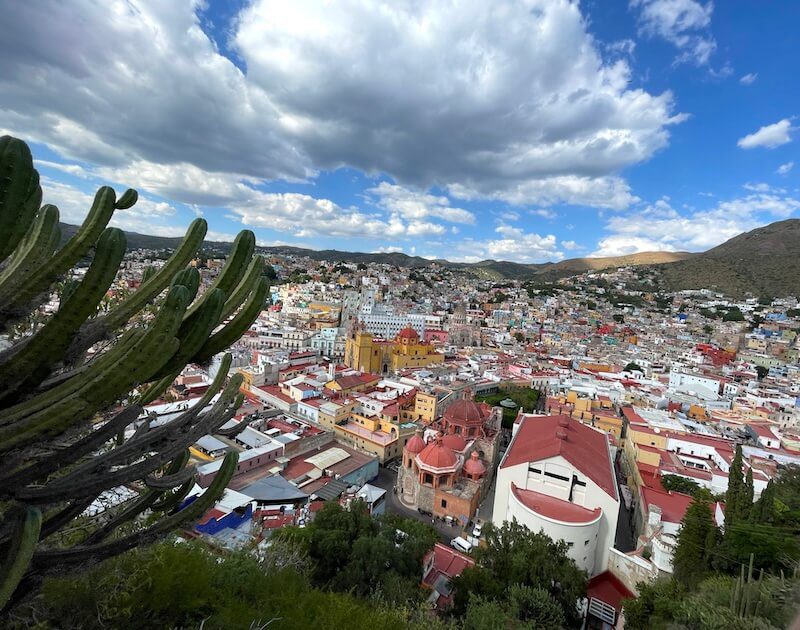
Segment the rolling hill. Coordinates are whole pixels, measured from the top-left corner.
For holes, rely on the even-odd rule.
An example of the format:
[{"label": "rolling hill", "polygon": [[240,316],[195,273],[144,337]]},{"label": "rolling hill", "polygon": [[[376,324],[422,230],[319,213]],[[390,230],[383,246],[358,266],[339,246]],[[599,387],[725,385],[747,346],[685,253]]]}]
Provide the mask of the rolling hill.
[{"label": "rolling hill", "polygon": [[[741,234],[703,253],[673,252],[647,252],[615,257],[589,257],[568,259],[554,263],[526,264],[507,261],[485,260],[473,263],[456,263],[441,259],[435,261],[398,252],[390,253],[349,252],[337,250],[313,250],[290,246],[260,247],[258,251],[267,254],[303,256],[317,261],[379,263],[411,268],[421,268],[435,263],[463,270],[486,279],[540,280],[544,282],[582,273],[624,266],[647,266],[658,270],[663,288],[669,290],[711,288],[732,296],[740,296],[746,293],[775,296],[800,295],[800,219],[787,219]],[[181,237],[162,237],[126,232],[129,249],[172,250],[180,243]],[[230,242],[205,242],[204,247],[215,252],[227,253]],[[78,228],[62,223],[62,239],[66,240]]]},{"label": "rolling hill", "polygon": [[699,255],[668,265],[659,266],[665,287],[670,290],[711,288],[732,296],[740,296],[748,292],[761,296],[771,296],[800,295],[800,219],[789,219],[770,224],[739,235]]}]

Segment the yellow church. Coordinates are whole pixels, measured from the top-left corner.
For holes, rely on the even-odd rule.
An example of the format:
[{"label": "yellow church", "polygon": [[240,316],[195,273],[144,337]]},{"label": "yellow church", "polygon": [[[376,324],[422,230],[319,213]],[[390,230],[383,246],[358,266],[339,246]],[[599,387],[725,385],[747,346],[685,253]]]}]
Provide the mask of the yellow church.
[{"label": "yellow church", "polygon": [[444,355],[436,352],[432,345],[421,342],[418,333],[409,325],[400,331],[393,340],[375,339],[371,333],[358,329],[353,332],[346,341],[345,356],[345,364],[349,367],[364,372],[383,374],[409,368],[417,368],[444,362]]}]

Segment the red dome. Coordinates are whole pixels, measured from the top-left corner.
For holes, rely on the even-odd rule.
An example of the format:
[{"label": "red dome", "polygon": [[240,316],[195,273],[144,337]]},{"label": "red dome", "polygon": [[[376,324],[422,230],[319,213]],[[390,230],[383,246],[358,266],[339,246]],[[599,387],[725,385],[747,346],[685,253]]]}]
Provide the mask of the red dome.
[{"label": "red dome", "polygon": [[418,463],[426,466],[430,468],[440,469],[453,468],[456,466],[458,460],[453,450],[443,445],[441,435],[428,444],[417,456]]},{"label": "red dome", "polygon": [[420,453],[426,446],[426,445],[420,434],[422,431],[417,431],[407,442],[403,448],[409,453],[414,454]]},{"label": "red dome", "polygon": [[416,330],[409,324],[404,328],[397,334],[397,339],[419,340],[419,336]]},{"label": "red dome", "polygon": [[443,445],[455,451],[460,452],[465,449],[467,444],[464,438],[456,434],[448,434],[443,437],[442,441]]},{"label": "red dome", "polygon": [[460,399],[449,405],[443,415],[444,419],[449,423],[453,423],[459,425],[479,425],[483,423],[484,419],[483,414],[479,406],[473,400],[465,399]]},{"label": "red dome", "polygon": [[487,470],[485,465],[479,458],[477,451],[473,451],[470,458],[465,463],[463,467],[463,473],[473,476],[482,476]]}]

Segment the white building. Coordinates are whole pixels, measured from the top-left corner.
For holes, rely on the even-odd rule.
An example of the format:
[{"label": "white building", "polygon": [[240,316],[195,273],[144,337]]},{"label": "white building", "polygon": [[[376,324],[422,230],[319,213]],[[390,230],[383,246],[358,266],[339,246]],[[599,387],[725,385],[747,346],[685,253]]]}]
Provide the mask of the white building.
[{"label": "white building", "polygon": [[609,550],[614,544],[619,508],[619,493],[606,434],[567,416],[537,416],[522,414],[515,425],[514,437],[498,468],[493,517],[494,523],[499,526],[505,521],[514,519],[534,531],[542,531],[555,540],[564,540],[569,546],[569,554],[579,567],[594,575],[604,572],[608,563]]}]

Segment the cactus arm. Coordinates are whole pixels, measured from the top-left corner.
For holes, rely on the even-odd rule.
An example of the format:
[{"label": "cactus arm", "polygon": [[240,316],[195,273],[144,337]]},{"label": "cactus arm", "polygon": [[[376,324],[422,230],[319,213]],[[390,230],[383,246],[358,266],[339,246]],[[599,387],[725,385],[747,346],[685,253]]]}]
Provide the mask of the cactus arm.
[{"label": "cactus arm", "polygon": [[247,298],[251,291],[263,274],[264,266],[264,258],[257,254],[252,260],[244,276],[226,301],[219,321],[225,321],[232,313],[236,311]]},{"label": "cactus arm", "polygon": [[42,524],[42,515],[40,509],[28,507],[23,517],[20,521],[9,544],[5,559],[0,570],[0,610],[5,607],[28,568],[35,550]]},{"label": "cactus arm", "polygon": [[119,209],[123,210],[128,209],[134,205],[138,200],[138,192],[133,189],[127,189],[120,198],[116,201],[115,205],[115,209]]},{"label": "cactus arm", "polygon": [[212,335],[199,350],[192,360],[201,363],[207,360],[228,347],[238,339],[248,330],[261,312],[269,289],[269,282],[263,276],[251,293],[247,302],[244,306],[223,328]]},{"label": "cactus arm", "polygon": [[40,542],[44,540],[61,529],[65,525],[82,514],[92,503],[96,497],[90,496],[74,500],[62,509],[46,518],[43,523],[39,537]]},{"label": "cactus arm", "polygon": [[86,381],[94,381],[107,370],[117,365],[119,361],[139,343],[144,336],[145,331],[132,329],[126,332],[117,344],[110,350],[104,353],[90,364],[72,370],[51,380],[53,385],[47,390],[28,400],[0,412],[0,428],[35,413],[51,407],[67,399],[84,385]]},{"label": "cactus arm", "polygon": [[188,446],[215,429],[232,415],[237,407],[236,395],[237,383],[235,389],[229,385],[209,412],[204,415],[198,423],[161,444],[155,454],[124,467],[109,470],[110,463],[119,457],[115,449],[96,457],[86,465],[80,466],[67,475],[40,487],[25,487],[13,490],[14,496],[34,504],[43,504],[64,500],[69,497],[95,495],[107,489],[141,478],[167,463]]},{"label": "cactus arm", "polygon": [[101,236],[98,242],[95,257],[82,282],[46,325],[35,334],[23,349],[0,367],[0,400],[10,393],[35,386],[49,374],[52,365],[60,359],[68,346],[72,336],[82,323],[95,311],[96,305],[107,291],[115,276],[125,252],[126,240],[121,230],[109,227]]},{"label": "cactus arm", "polygon": [[[163,491],[149,490],[145,490],[136,500],[129,502],[129,504],[101,527],[96,530],[85,539],[84,544],[95,544],[105,539],[116,529],[124,523],[132,520],[146,510],[151,508],[160,499],[164,493]],[[173,461],[168,468],[167,472],[168,476],[179,472],[188,460],[188,452],[184,450],[184,453]],[[190,479],[193,483],[194,476]]]},{"label": "cactus arm", "polygon": [[218,289],[209,290],[210,295],[205,295],[201,308],[195,313],[194,317],[184,320],[178,333],[181,343],[179,351],[155,374],[155,378],[160,379],[182,369],[200,349],[208,339],[214,328],[218,325],[225,298],[224,293]]},{"label": "cactus arm", "polygon": [[187,466],[177,472],[172,474],[165,474],[160,477],[156,477],[152,475],[148,475],[144,478],[144,482],[147,487],[153,490],[162,491],[171,489],[195,479],[196,473],[196,466]]},{"label": "cactus arm", "polygon": [[14,254],[7,262],[6,266],[0,274],[0,290],[5,289],[7,283],[13,282],[16,287],[35,269],[37,264],[42,262],[51,255],[56,246],[53,242],[54,235],[61,235],[58,227],[59,213],[56,207],[48,204],[42,207],[24,240],[16,250]]},{"label": "cactus arm", "polygon": [[153,511],[170,512],[182,502],[195,485],[195,480],[191,479],[179,488],[170,493],[166,494],[163,498],[155,502],[152,506]]},{"label": "cactus arm", "polygon": [[182,270],[195,255],[203,240],[207,231],[207,222],[202,219],[196,219],[191,224],[181,244],[158,272],[142,283],[138,290],[102,318],[104,324],[109,330],[113,330],[121,326],[142,309],[146,303],[155,298],[163,289],[167,287],[175,275]]},{"label": "cactus arm", "polygon": [[222,270],[209,287],[201,299],[195,301],[187,311],[185,319],[191,318],[200,308],[205,298],[207,298],[213,289],[220,289],[226,296],[231,294],[246,271],[246,267],[255,247],[255,236],[250,230],[243,230],[237,235],[230,253]]},{"label": "cactus arm", "polygon": [[56,564],[72,564],[92,560],[98,560],[121,553],[140,545],[146,544],[190,521],[198,519],[218,501],[235,472],[238,461],[238,453],[231,452],[227,454],[220,469],[211,484],[202,495],[178,512],[164,518],[149,528],[122,538],[94,545],[78,546],[69,549],[47,550],[35,554],[33,560],[34,570],[40,570]]},{"label": "cactus arm", "polygon": [[[179,326],[188,301],[188,293],[184,286],[176,286],[170,290],[155,319],[144,334],[122,352],[112,350],[112,360],[104,361],[98,369],[94,370],[90,379],[85,373],[73,387],[67,382],[43,395],[50,399],[71,390],[70,395],[61,399],[62,403],[81,395],[92,401],[111,401],[130,390],[131,386],[148,380],[153,371],[157,370],[169,359],[179,343],[174,337]],[[34,423],[52,412],[52,407],[42,408],[27,401],[13,408],[0,419],[0,437],[10,424]],[[34,413],[28,413],[32,407],[39,407]],[[21,420],[21,414],[27,414]]]},{"label": "cactus arm", "polygon": [[232,438],[236,436],[246,429],[249,425],[251,421],[250,419],[243,419],[238,422],[230,427],[222,428],[217,429],[216,434],[228,438]]},{"label": "cactus arm", "polygon": [[125,408],[117,414],[102,426],[65,448],[55,452],[31,465],[15,471],[9,476],[0,477],[0,486],[8,488],[20,487],[41,479],[62,467],[73,464],[83,457],[94,451],[134,421],[142,413],[142,408],[136,405]]},{"label": "cactus arm", "polygon": [[0,325],[5,325],[14,316],[15,310],[25,306],[50,286],[60,274],[64,273],[85,255],[95,243],[107,225],[114,211],[115,191],[108,186],[99,188],[95,196],[94,202],[86,218],[76,233],[48,262],[37,269],[27,280],[23,286],[10,295],[0,291]]},{"label": "cactus arm", "polygon": [[172,284],[179,284],[185,286],[189,291],[190,297],[190,301],[193,301],[197,295],[200,282],[200,275],[198,271],[195,267],[186,267],[175,275],[172,281]]},{"label": "cactus arm", "polygon": [[211,410],[204,415],[199,422],[181,435],[180,439],[167,441],[154,455],[124,467],[113,470],[108,470],[111,463],[119,457],[115,449],[96,457],[85,465],[77,467],[74,471],[41,487],[25,487],[12,490],[15,496],[25,501],[35,504],[41,504],[64,500],[69,497],[95,495],[107,489],[141,478],[155,470],[175,457],[190,444],[195,442],[204,435],[214,430],[229,418],[237,407],[237,394],[241,381],[241,374],[239,379],[233,378]]},{"label": "cactus arm", "polygon": [[1,136],[0,141],[0,262],[4,261],[15,249],[27,232],[41,203],[42,194],[38,172],[34,169],[32,157],[28,146],[21,140],[8,136]]}]

